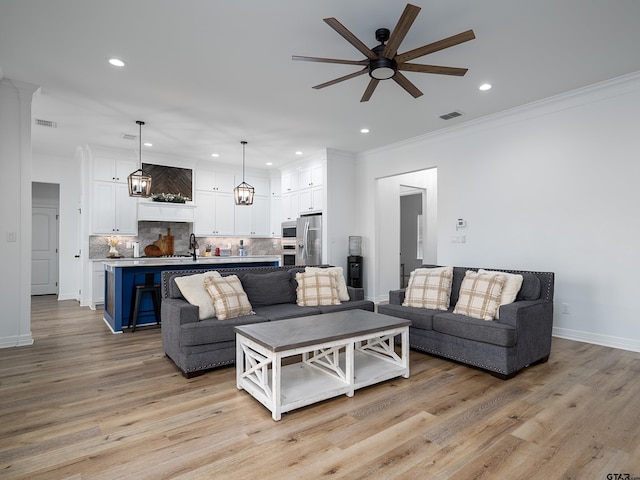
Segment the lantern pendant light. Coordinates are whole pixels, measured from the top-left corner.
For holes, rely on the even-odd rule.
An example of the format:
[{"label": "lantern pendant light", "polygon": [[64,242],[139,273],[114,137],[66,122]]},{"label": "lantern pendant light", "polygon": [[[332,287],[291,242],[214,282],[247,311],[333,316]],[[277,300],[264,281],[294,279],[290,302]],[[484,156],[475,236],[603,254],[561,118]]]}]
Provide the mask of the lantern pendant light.
[{"label": "lantern pendant light", "polygon": [[235,204],[241,206],[241,205],[248,206],[253,204],[254,194],[254,188],[245,182],[245,148],[248,141],[241,141],[243,148],[243,180],[241,184],[234,188],[234,196]]},{"label": "lantern pendant light", "polygon": [[135,121],[139,126],[139,168],[128,176],[129,197],[147,198],[151,196],[151,188],[152,178],[142,170],[141,150],[142,146],[141,134],[142,126],[146,123],[142,121]]}]

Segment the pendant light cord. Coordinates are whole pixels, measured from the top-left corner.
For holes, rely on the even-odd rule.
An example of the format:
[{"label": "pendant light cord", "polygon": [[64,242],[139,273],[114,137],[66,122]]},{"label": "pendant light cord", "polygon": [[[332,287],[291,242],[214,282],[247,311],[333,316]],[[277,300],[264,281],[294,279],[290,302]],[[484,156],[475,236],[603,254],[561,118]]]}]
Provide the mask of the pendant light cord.
[{"label": "pendant light cord", "polygon": [[139,169],[143,170],[142,169],[141,152],[142,143],[141,139],[141,135],[142,125],[144,125],[146,123],[142,121],[136,121],[136,122],[139,126]]},{"label": "pendant light cord", "polygon": [[241,141],[241,143],[243,146],[243,183],[245,183],[245,150],[247,142],[248,141]]}]

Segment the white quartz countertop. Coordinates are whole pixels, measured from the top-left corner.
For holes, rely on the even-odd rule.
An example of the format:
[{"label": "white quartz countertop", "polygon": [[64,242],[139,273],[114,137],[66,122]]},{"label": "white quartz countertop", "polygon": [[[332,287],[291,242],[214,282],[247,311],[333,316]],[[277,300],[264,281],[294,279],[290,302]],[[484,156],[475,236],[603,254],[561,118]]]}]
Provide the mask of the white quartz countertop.
[{"label": "white quartz countertop", "polygon": [[152,266],[177,265],[191,265],[224,264],[235,263],[239,264],[259,262],[279,262],[282,258],[278,255],[254,255],[252,256],[221,256],[199,257],[194,261],[192,257],[157,257],[153,258],[149,257],[141,258],[123,258],[111,260],[109,259],[97,259],[94,261],[100,261],[110,268],[121,267]]}]

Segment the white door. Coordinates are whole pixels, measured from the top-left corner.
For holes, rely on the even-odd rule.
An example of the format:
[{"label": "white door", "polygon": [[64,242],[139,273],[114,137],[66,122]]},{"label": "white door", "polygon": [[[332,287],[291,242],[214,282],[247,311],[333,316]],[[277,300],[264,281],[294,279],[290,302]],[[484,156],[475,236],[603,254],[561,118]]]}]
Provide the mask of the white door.
[{"label": "white door", "polygon": [[31,280],[32,284],[31,293],[33,295],[58,294],[58,289],[57,281],[58,277],[58,246],[57,241],[58,237],[57,214],[57,209],[53,207],[33,207],[32,212],[32,275]]}]

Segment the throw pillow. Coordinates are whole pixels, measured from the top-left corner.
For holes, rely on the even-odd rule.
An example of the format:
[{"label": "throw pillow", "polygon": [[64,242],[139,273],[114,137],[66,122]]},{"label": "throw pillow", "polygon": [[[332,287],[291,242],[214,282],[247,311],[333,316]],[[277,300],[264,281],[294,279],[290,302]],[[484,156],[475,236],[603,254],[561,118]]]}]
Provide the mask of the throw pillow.
[{"label": "throw pillow", "polygon": [[214,305],[216,312],[216,317],[220,320],[255,314],[239,279],[236,275],[231,275],[218,278],[214,277],[210,277],[205,280],[205,286],[207,291],[213,300]]},{"label": "throw pillow", "polygon": [[453,273],[453,267],[440,267],[432,269],[424,268],[419,268],[411,272],[408,286],[405,293],[404,306],[442,310],[447,310],[449,306]]},{"label": "throw pillow", "polygon": [[345,280],[342,267],[306,267],[305,270],[306,272],[327,271],[333,275],[336,281],[336,285],[338,290],[339,301],[348,301],[350,299]]},{"label": "throw pillow", "polygon": [[185,299],[191,304],[199,307],[199,319],[202,320],[207,318],[211,318],[215,316],[215,310],[213,302],[205,287],[204,282],[206,278],[211,277],[221,278],[219,271],[211,271],[199,274],[180,276],[174,278],[176,284]]},{"label": "throw pillow", "polygon": [[492,275],[501,275],[505,277],[506,281],[502,290],[498,308],[495,319],[499,319],[499,307],[503,305],[509,304],[514,302],[521,287],[523,282],[523,276],[519,274],[515,274],[495,271],[488,271],[480,268],[477,273]]},{"label": "throw pillow", "polygon": [[297,289],[297,305],[302,306],[337,305],[341,303],[339,298],[334,275],[329,272],[323,271],[317,272],[300,272],[296,273]]},{"label": "throw pillow", "polygon": [[290,271],[283,270],[263,274],[251,273],[247,273],[241,276],[241,282],[244,290],[252,306],[256,307],[287,303],[294,303],[296,300],[296,293],[295,286],[291,280]]},{"label": "throw pillow", "polygon": [[453,313],[465,315],[474,318],[486,320],[494,320],[497,311],[503,287],[506,281],[504,276],[483,274],[469,270],[466,273],[461,285],[459,298],[454,309]]}]

